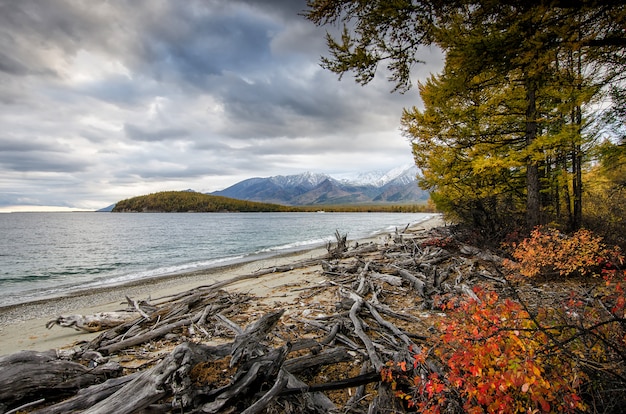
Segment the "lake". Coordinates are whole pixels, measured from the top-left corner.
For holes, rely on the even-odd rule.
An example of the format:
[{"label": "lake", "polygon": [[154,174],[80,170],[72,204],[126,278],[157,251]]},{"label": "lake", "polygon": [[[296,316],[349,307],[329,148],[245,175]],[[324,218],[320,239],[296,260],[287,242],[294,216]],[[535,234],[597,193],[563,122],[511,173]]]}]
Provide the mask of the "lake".
[{"label": "lake", "polygon": [[335,240],[335,231],[348,234],[349,241],[366,237],[425,221],[434,215],[424,213],[110,213],[79,212],[73,213],[0,213],[0,306],[30,301],[45,297],[62,295],[77,289],[94,288],[154,277],[187,272],[319,246]]}]

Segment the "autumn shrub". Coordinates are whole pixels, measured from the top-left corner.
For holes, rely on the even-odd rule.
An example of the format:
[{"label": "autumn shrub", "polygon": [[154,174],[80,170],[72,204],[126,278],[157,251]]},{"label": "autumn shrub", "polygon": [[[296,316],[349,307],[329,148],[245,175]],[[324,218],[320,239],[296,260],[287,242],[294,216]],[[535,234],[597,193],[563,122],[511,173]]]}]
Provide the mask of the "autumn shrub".
[{"label": "autumn shrub", "polygon": [[618,248],[610,249],[602,242],[602,238],[595,235],[590,230],[582,229],[571,235],[562,234],[559,230],[547,227],[537,227],[531,232],[530,237],[516,243],[510,243],[511,254],[515,261],[508,260],[504,262],[505,267],[518,273],[523,276],[530,277],[558,275],[563,276],[598,276],[602,274],[603,267],[611,266],[620,253]]},{"label": "autumn shrub", "polygon": [[583,229],[569,237],[553,229],[538,228],[525,240],[515,242],[512,256],[518,261],[507,264],[524,276],[531,277],[552,273],[568,276],[575,274],[594,277],[562,285],[571,290],[567,300],[550,300],[540,289],[532,307],[523,301],[515,284],[508,284],[506,299],[487,289],[474,288],[475,296],[444,297],[437,300],[445,314],[434,324],[434,333],[425,346],[413,351],[413,360],[393,361],[382,371],[383,379],[390,382],[398,397],[402,398],[408,408],[425,413],[527,413],[564,412],[621,413],[626,403],[626,323],[625,259],[618,248],[607,248],[600,238]]},{"label": "autumn shrub", "polygon": [[447,248],[456,246],[456,241],[453,237],[450,236],[446,237],[433,237],[425,240],[420,243],[420,247],[424,248],[425,247],[432,247]]},{"label": "autumn shrub", "polygon": [[[391,382],[398,396],[406,401],[407,406],[421,413],[515,413],[572,412],[585,408],[577,390],[584,375],[570,360],[561,358],[560,352],[545,352],[552,340],[548,332],[541,331],[525,309],[517,302],[507,299],[501,300],[496,293],[474,289],[479,300],[464,298],[447,302],[444,306],[449,315],[438,321],[432,344],[415,352],[412,367],[401,361],[383,372],[383,378]],[[437,368],[433,370],[433,359]]]},{"label": "autumn shrub", "polygon": [[537,228],[531,233],[530,237],[517,243],[511,243],[511,254],[516,261],[506,261],[504,266],[525,277],[549,276],[555,274],[566,277],[579,275],[587,277],[578,284],[567,285],[571,290],[569,301],[541,306],[534,317],[540,323],[543,332],[549,332],[552,338],[559,341],[553,345],[553,349],[581,366],[586,380],[581,385],[582,395],[593,412],[621,412],[621,406],[626,405],[626,396],[622,391],[626,386],[626,295],[623,288],[626,277],[624,266],[624,257],[618,246],[608,248],[602,238],[587,230],[580,230],[571,235],[565,235],[556,230],[547,228]]}]

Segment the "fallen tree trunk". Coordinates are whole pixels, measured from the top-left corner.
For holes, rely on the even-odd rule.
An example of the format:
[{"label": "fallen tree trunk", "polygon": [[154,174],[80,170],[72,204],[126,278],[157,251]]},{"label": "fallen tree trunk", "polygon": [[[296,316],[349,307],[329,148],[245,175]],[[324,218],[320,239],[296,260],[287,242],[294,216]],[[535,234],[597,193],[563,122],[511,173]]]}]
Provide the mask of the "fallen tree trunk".
[{"label": "fallen tree trunk", "polygon": [[201,361],[223,356],[228,347],[211,347],[199,344],[185,343],[179,346],[160,363],[151,369],[144,372],[110,396],[84,411],[85,414],[103,414],[116,413],[120,414],[131,413],[142,409],[157,401],[165,395],[171,392],[171,384],[174,374],[184,381],[193,367]]},{"label": "fallen tree trunk", "polygon": [[63,414],[76,411],[83,411],[108,397],[116,392],[140,374],[134,373],[122,377],[109,379],[103,383],[91,386],[91,387],[82,389],[72,398],[50,407],[35,411],[31,414]]},{"label": "fallen tree trunk", "polygon": [[91,315],[73,315],[59,316],[57,319],[47,322],[46,328],[50,329],[56,325],[61,327],[72,328],[78,331],[91,332],[97,332],[111,328],[128,322],[137,319],[137,313],[130,311],[119,311],[115,312],[103,312]]},{"label": "fallen tree trunk", "polygon": [[72,395],[82,388],[121,374],[121,367],[116,363],[111,362],[91,369],[75,362],[60,359],[55,350],[45,352],[23,351],[5,356],[0,358],[0,405],[10,408],[32,400],[33,397],[42,398],[46,400],[57,400],[64,396]]}]

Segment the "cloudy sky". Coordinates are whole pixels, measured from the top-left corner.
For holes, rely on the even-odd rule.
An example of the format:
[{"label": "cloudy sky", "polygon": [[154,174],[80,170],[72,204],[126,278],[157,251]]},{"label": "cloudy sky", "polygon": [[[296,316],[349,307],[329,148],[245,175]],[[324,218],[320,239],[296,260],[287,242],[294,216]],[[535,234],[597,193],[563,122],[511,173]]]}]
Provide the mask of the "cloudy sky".
[{"label": "cloudy sky", "polygon": [[[383,71],[369,86],[361,87],[348,74],[342,78],[319,67],[320,57],[326,54],[325,31],[334,28],[319,28],[297,14],[305,8],[306,0],[0,0],[0,210],[17,205],[63,206],[96,210],[125,198],[159,191],[191,189],[204,192],[219,190],[247,178],[295,174],[307,171],[335,174],[389,169],[412,162],[409,143],[398,131],[402,108],[419,104],[417,89],[394,95]],[[429,63],[415,68],[415,82],[440,69],[442,59],[436,52],[424,50],[424,59]]]}]

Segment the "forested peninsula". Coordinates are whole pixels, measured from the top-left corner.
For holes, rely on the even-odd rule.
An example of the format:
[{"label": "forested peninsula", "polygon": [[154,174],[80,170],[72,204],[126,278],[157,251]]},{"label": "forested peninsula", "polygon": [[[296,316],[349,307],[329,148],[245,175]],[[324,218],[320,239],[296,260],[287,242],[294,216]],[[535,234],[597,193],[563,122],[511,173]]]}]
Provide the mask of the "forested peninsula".
[{"label": "forested peninsula", "polygon": [[294,211],[294,209],[289,207],[275,204],[255,202],[205,194],[196,192],[186,191],[167,191],[144,195],[135,197],[119,201],[113,209],[112,212],[275,212]]},{"label": "forested peninsula", "polygon": [[432,205],[422,204],[356,204],[301,206],[291,206],[242,200],[190,191],[165,191],[131,198],[119,201],[112,210],[112,212],[140,212],[149,213],[172,212],[310,212],[322,211],[337,212],[434,212]]}]

